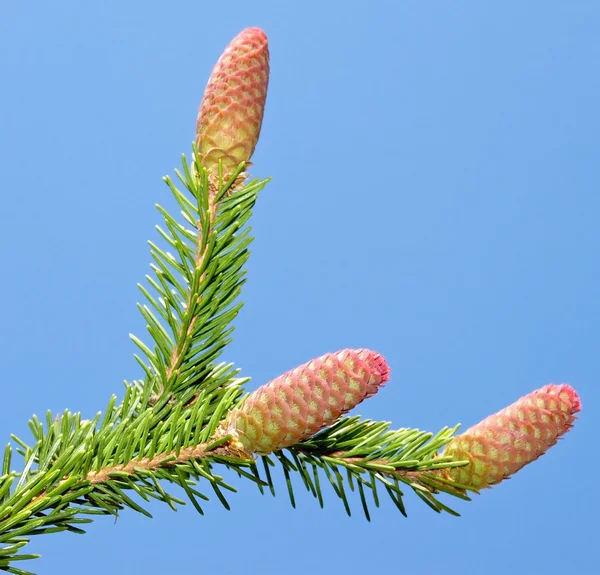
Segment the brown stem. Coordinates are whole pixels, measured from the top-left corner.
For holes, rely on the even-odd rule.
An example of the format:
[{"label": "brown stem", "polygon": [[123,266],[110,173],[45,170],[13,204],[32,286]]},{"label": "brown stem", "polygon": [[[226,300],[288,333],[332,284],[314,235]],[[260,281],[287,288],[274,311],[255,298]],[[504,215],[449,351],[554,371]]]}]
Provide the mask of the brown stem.
[{"label": "brown stem", "polygon": [[[211,441],[194,446],[181,449],[178,454],[175,450],[165,453],[155,454],[152,458],[144,457],[140,459],[131,461],[126,464],[119,464],[103,468],[97,471],[90,471],[81,481],[87,481],[93,485],[104,483],[110,480],[115,472],[123,472],[131,476],[135,474],[138,469],[151,470],[166,468],[192,460],[199,460],[209,456],[225,456],[240,459],[253,459],[253,456],[245,451],[239,442],[232,438],[227,439],[225,443],[217,443],[219,439],[227,437],[224,430],[218,429]],[[44,490],[30,500],[29,506],[46,496],[47,492]],[[70,477],[65,476],[58,485],[64,484]],[[1,517],[0,521],[4,521],[8,517]],[[76,488],[81,488],[80,483]]]},{"label": "brown stem", "polygon": [[90,471],[86,476],[86,480],[93,484],[104,483],[111,479],[111,474],[117,472],[124,472],[130,475],[135,474],[138,469],[151,470],[169,467],[195,459],[196,460],[202,459],[208,456],[224,456],[233,457],[241,459],[252,459],[251,455],[241,450],[234,441],[229,441],[212,448],[209,447],[215,443],[214,439],[213,441],[196,446],[180,449],[178,455],[175,449],[167,453],[155,454],[153,458],[145,457],[141,459],[131,461],[126,464],[120,464],[104,468],[98,471]]},{"label": "brown stem", "polygon": [[[435,493],[439,490],[423,481],[425,477],[435,480],[436,478],[447,479],[447,469],[421,470],[410,470],[396,469],[394,470],[378,470],[377,472],[393,478],[400,478],[406,480],[411,483],[415,483],[433,493]],[[328,455],[342,459],[346,462],[360,466],[366,463],[373,463],[377,465],[389,465],[389,461],[382,459],[370,459],[368,461],[361,457],[345,457],[345,451],[337,451],[328,454]],[[444,489],[453,491],[463,494],[466,492],[462,489],[456,488],[449,485],[443,484]]]}]

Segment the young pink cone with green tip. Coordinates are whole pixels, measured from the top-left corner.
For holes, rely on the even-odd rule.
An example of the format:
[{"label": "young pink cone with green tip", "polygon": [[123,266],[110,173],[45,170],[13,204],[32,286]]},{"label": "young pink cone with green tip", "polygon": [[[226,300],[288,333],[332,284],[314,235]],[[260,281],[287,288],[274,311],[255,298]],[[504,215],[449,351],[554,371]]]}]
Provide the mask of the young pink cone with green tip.
[{"label": "young pink cone with green tip", "polygon": [[541,456],[551,447],[556,444],[559,438],[569,431],[575,420],[575,414],[581,410],[581,403],[578,395],[572,387],[566,384],[558,385],[550,384],[523,397],[510,406],[485,419],[462,434],[452,439],[442,452],[442,456],[451,456],[456,460],[467,460],[471,463],[464,467],[452,468],[445,471],[446,478],[474,489],[481,489],[497,484]]},{"label": "young pink cone with green tip", "polygon": [[228,45],[215,66],[206,88],[199,110],[196,133],[196,144],[201,163],[214,178],[218,173],[219,160],[222,162],[224,179],[236,170],[241,162],[249,162],[259,138],[266,99],[269,77],[269,56],[267,35],[259,28],[249,28],[244,30]]},{"label": "young pink cone with green tip", "polygon": [[378,353],[363,349],[348,349],[335,353],[326,354],[276,378],[251,394],[240,407],[229,414],[225,426],[225,431],[237,438],[246,452],[262,455],[288,447],[310,437],[325,427],[331,424],[366,398],[373,396],[389,378],[390,370],[384,358]]}]

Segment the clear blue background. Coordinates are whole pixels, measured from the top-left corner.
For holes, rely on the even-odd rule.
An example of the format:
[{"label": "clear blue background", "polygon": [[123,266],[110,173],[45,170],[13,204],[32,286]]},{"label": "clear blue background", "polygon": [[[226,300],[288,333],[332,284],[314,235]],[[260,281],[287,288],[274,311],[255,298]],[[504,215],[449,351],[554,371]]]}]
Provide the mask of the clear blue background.
[{"label": "clear blue background", "polygon": [[84,537],[66,534],[38,538],[27,548],[44,556],[30,567],[43,574],[164,573],[401,573],[594,573],[597,566],[597,473],[600,290],[599,257],[600,3],[594,1],[468,2],[243,2],[4,2],[0,8],[1,282],[2,437],[26,435],[29,415],[71,409],[92,417],[125,380],[140,376],[127,333],[146,334],[135,304],[150,260],[146,239],[155,238],[156,202],[172,206],[161,177],[172,171],[193,140],[197,108],[211,68],[230,39],[246,26],[263,26],[270,39],[272,73],[263,131],[252,174],[275,179],[261,197],[252,221],[256,236],[235,341],[224,354],[252,377],[252,388],[317,355],[346,347],[370,347],[386,354],[394,373],[386,389],[357,409],[362,415],[435,431],[447,424],[470,425],[546,383],[570,382],[582,395],[583,411],[573,431],[542,459],[470,503],[444,499],[462,513],[461,518],[435,514],[409,494],[407,520],[387,500],[367,524],[356,499],[352,519],[329,491],[324,511],[298,486],[298,510],[291,509],[282,482],[275,500],[241,480],[229,513],[212,501],[202,518],[189,506],[176,513],[159,504],[151,506],[153,521],[126,511],[117,522],[101,518]]}]

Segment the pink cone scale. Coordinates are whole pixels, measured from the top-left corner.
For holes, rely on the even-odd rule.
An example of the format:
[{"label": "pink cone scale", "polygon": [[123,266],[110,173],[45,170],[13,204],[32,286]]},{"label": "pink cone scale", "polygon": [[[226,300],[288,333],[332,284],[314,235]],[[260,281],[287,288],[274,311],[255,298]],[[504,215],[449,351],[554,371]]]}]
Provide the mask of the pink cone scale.
[{"label": "pink cone scale", "polygon": [[364,349],[348,349],[324,355],[278,377],[252,393],[240,407],[229,414],[225,430],[239,440],[245,451],[262,455],[283,449],[310,437],[319,431],[335,422],[339,417],[376,392],[389,378],[390,370],[384,358],[378,353]]},{"label": "pink cone scale", "polygon": [[249,28],[244,30],[230,42],[215,66],[208,82],[199,110],[196,129],[196,143],[201,163],[213,176],[218,174],[219,159],[222,163],[224,178],[233,173],[241,162],[249,162],[259,138],[266,99],[269,77],[269,55],[267,35],[259,28]]},{"label": "pink cone scale", "polygon": [[523,397],[508,407],[485,419],[462,434],[452,439],[442,452],[443,456],[451,456],[456,460],[467,460],[471,463],[464,467],[446,469],[446,475],[448,479],[475,489],[482,489],[499,483],[542,455],[570,430],[575,420],[575,415],[582,408],[579,396],[571,386],[564,384],[559,385],[549,384]]}]

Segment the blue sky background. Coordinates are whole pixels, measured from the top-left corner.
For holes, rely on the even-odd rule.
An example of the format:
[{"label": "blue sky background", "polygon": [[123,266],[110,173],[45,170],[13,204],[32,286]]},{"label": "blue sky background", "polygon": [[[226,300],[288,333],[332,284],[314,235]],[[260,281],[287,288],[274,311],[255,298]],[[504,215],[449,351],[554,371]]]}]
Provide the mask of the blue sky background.
[{"label": "blue sky background", "polygon": [[125,380],[140,376],[127,333],[146,334],[135,304],[150,260],[147,242],[159,220],[154,203],[172,205],[161,177],[174,169],[193,139],[197,109],[211,68],[230,39],[246,26],[262,26],[271,40],[271,81],[262,136],[254,160],[253,175],[275,178],[260,199],[252,221],[256,237],[234,343],[224,353],[252,377],[252,388],[320,354],[346,347],[369,347],[384,353],[394,370],[390,384],[356,411],[363,416],[434,431],[461,421],[467,427],[544,384],[570,382],[581,394],[584,409],[573,431],[542,459],[470,503],[449,500],[463,517],[438,516],[409,493],[407,520],[387,500],[367,524],[355,499],[355,516],[347,519],[341,502],[328,493],[325,511],[298,486],[298,510],[290,508],[283,483],[275,500],[240,480],[230,513],[212,501],[201,518],[190,505],[176,513],[159,504],[151,506],[153,521],[126,511],[116,524],[107,517],[92,525],[86,537],[64,534],[39,538],[27,548],[44,556],[30,567],[43,574],[164,573],[280,574],[385,572],[518,574],[593,573],[597,564],[597,476],[599,348],[599,192],[600,3],[592,1],[470,2],[179,2],[4,2],[0,8],[0,166],[3,179],[0,236],[2,255],[0,358],[3,366],[1,436],[7,441],[10,433],[26,436],[29,416],[68,408],[92,417]]}]

